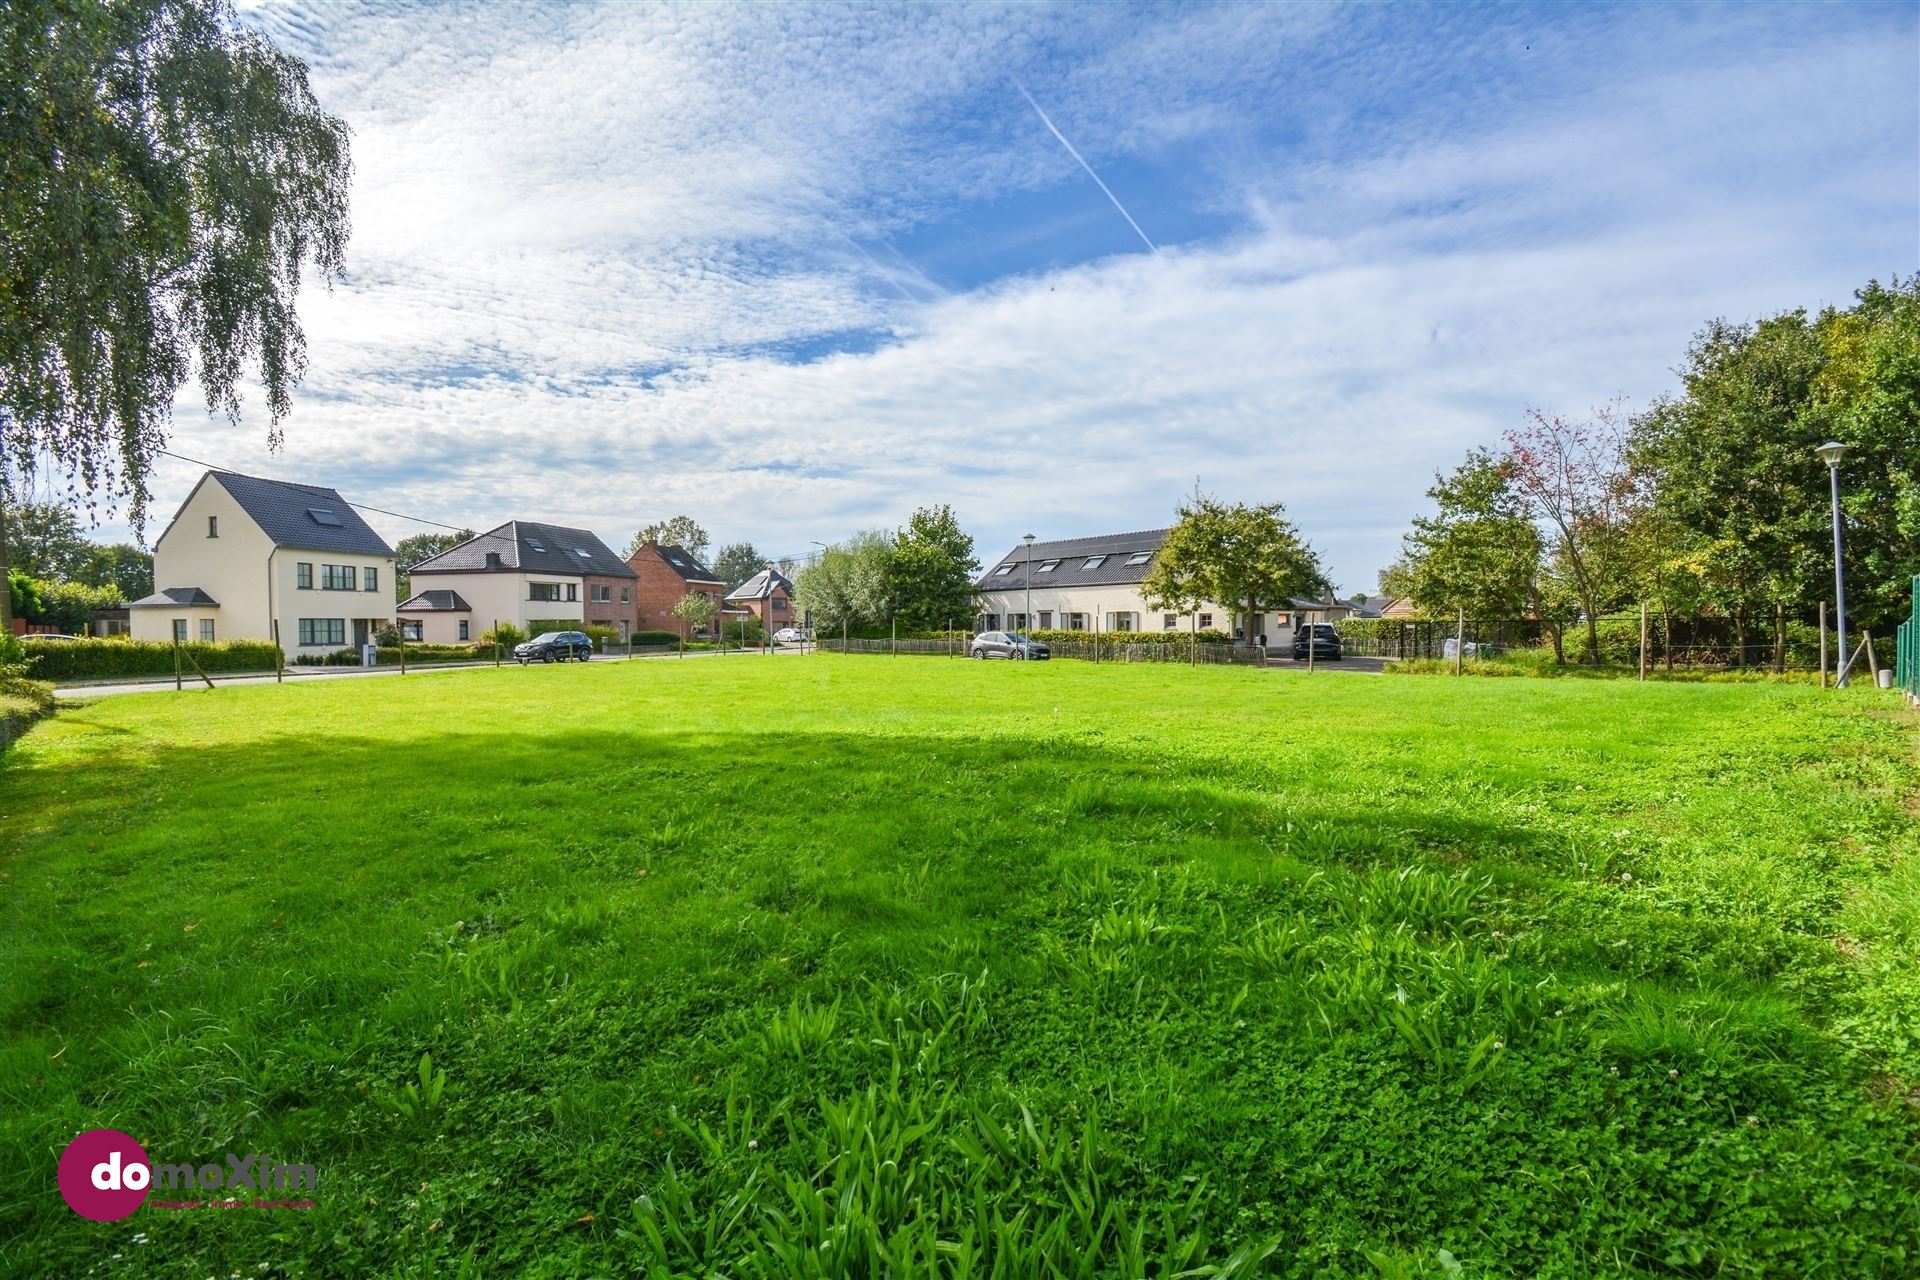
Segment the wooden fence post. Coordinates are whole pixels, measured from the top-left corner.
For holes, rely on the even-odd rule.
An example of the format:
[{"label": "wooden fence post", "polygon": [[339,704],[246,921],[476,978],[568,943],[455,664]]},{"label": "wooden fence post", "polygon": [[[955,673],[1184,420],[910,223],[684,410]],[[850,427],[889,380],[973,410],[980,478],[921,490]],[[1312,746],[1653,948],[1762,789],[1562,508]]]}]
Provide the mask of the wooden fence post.
[{"label": "wooden fence post", "polygon": [[1464,607],[1458,609],[1456,639],[1456,652],[1455,675],[1463,675],[1464,665]]},{"label": "wooden fence post", "polygon": [[182,680],[180,642],[176,638],[173,645],[173,663],[176,686],[176,691],[182,691]]},{"label": "wooden fence post", "polygon": [[499,621],[496,617],[493,625],[494,645],[493,643],[496,669],[501,665],[500,639],[498,635]]},{"label": "wooden fence post", "polygon": [[1638,677],[1641,682],[1646,681],[1647,671],[1648,623],[1648,606],[1643,600],[1640,605],[1640,620],[1638,670]]},{"label": "wooden fence post", "polygon": [[1820,686],[1823,690],[1828,687],[1828,637],[1827,604],[1823,599],[1819,605],[1819,648]]},{"label": "wooden fence post", "polygon": [[277,618],[271,622],[271,629],[273,641],[276,651],[276,683],[282,683],[284,678],[284,651],[281,647]]}]

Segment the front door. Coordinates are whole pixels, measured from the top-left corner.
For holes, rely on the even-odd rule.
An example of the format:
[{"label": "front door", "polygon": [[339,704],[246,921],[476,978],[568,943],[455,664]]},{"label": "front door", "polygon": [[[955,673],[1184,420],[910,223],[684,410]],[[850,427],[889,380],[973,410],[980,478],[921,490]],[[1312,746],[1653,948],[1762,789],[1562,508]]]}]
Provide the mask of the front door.
[{"label": "front door", "polygon": [[369,643],[370,636],[369,629],[369,619],[354,619],[354,645],[358,647]]}]

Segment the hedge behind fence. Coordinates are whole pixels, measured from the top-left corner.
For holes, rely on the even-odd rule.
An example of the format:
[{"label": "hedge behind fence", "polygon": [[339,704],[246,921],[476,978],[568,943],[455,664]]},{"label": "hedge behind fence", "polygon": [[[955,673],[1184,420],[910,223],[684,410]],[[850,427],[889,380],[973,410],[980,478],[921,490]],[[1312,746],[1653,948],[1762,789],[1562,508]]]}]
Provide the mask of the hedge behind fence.
[{"label": "hedge behind fence", "polygon": [[[31,661],[30,674],[37,679],[76,679],[173,674],[175,645],[169,642],[116,639],[84,639],[56,642],[35,642],[30,639],[24,644]],[[207,673],[276,670],[279,649],[268,641],[235,641],[216,643],[190,643],[180,646],[182,654],[181,669],[191,676],[194,662]]]}]

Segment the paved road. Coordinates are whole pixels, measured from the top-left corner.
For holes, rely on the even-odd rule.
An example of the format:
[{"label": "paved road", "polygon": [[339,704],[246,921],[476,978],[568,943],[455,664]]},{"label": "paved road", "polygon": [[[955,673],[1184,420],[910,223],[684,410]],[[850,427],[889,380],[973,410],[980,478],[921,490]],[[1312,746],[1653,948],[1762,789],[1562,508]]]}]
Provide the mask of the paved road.
[{"label": "paved road", "polygon": [[[70,700],[141,693],[176,693],[172,678],[102,684],[67,685],[56,687],[56,698]],[[357,668],[288,667],[285,683],[291,685],[310,685],[319,682],[401,676],[399,667]],[[492,663],[466,663],[442,666],[410,666],[405,674],[413,677],[492,669]],[[259,675],[214,675],[213,680],[218,688],[276,683],[276,677],[271,673]],[[686,659],[733,659],[764,656],[764,650],[731,650],[724,653],[708,650],[685,654]],[[652,661],[682,661],[679,654],[651,654],[628,659],[621,655],[598,656],[593,662]],[[178,692],[212,692],[204,681],[189,673]],[[802,651],[797,648],[774,649],[775,656],[799,656]]]}]

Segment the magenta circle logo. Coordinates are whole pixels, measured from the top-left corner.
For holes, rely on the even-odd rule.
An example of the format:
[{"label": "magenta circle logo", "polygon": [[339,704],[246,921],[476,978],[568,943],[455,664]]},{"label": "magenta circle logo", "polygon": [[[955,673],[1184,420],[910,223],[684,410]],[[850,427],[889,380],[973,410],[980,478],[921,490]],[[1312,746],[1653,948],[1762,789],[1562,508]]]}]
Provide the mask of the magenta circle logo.
[{"label": "magenta circle logo", "polygon": [[64,1199],[77,1214],[95,1221],[115,1221],[134,1213],[147,1199],[150,1189],[151,1170],[146,1151],[129,1135],[112,1129],[93,1129],[80,1134],[67,1146],[58,1163],[58,1185]]}]

